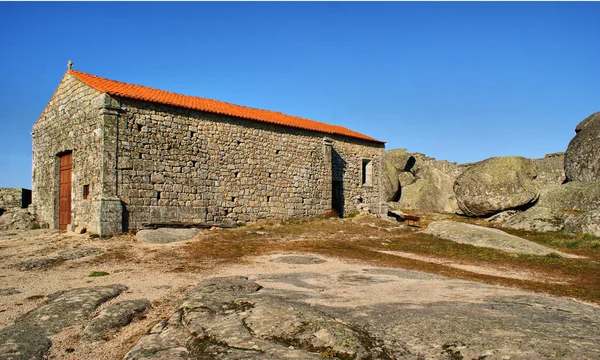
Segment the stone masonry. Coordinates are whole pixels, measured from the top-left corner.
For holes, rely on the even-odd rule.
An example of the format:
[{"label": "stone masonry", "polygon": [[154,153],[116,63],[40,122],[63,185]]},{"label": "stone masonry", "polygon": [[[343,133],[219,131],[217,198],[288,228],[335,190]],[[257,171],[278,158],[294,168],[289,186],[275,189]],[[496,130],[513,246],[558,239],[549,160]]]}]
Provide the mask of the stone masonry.
[{"label": "stone masonry", "polygon": [[27,208],[31,202],[31,190],[20,188],[0,188],[0,209],[16,209]]},{"label": "stone masonry", "polygon": [[[382,212],[380,182],[384,144],[340,135],[307,130],[110,95],[96,90],[67,72],[40,118],[33,127],[33,206],[39,218],[54,228],[58,228],[58,156],[68,151],[72,152],[72,226],[86,227],[90,232],[104,234],[139,229],[143,223],[176,221],[181,222],[237,223],[265,219],[286,219],[322,215],[333,207],[332,190],[332,181],[342,185],[341,200],[345,213],[366,206],[374,213]],[[89,196],[83,200],[84,185],[89,189]]]}]

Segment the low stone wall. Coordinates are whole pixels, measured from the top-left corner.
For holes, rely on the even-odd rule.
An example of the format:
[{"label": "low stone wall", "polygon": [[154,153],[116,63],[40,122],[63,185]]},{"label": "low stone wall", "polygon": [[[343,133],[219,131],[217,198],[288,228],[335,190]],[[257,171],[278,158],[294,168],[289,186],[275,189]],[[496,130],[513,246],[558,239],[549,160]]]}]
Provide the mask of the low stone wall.
[{"label": "low stone wall", "polygon": [[4,209],[19,208],[27,208],[31,202],[31,190],[27,189],[19,188],[0,188],[0,208]]}]

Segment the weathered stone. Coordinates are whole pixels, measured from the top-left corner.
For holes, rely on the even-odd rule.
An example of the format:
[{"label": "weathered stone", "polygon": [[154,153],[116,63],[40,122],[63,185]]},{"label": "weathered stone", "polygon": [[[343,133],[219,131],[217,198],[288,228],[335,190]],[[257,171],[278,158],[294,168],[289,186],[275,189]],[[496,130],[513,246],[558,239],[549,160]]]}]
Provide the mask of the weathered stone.
[{"label": "weathered stone", "polygon": [[507,210],[494,215],[486,219],[489,222],[497,223],[501,223],[505,222],[517,214],[521,212],[522,211],[516,210]]},{"label": "weathered stone", "polygon": [[86,232],[86,228],[84,227],[79,226],[75,228],[74,232],[77,234],[84,234]]},{"label": "weathered stone", "polygon": [[417,179],[413,184],[401,187],[401,195],[399,205],[401,208],[444,213],[454,213],[458,208],[452,189],[452,185],[451,178],[438,170],[434,170],[440,176],[432,179],[433,180]]},{"label": "weathered stone", "polygon": [[126,355],[125,359],[163,359],[167,354],[180,358],[239,359],[293,358],[300,359],[319,359],[318,353],[335,355],[341,358],[366,359],[371,358],[389,359],[376,340],[364,331],[356,329],[306,304],[271,295],[257,293],[262,288],[258,284],[243,277],[211,278],[202,282],[190,292],[173,317],[166,323],[142,338],[138,344]]},{"label": "weathered stone", "polygon": [[19,318],[15,323],[20,326],[39,327],[43,332],[47,336],[53,335],[59,332],[65,327],[79,323],[87,319],[92,312],[102,303],[117,296],[129,288],[124,285],[115,284],[117,285],[99,286],[88,288],[79,288],[49,295],[48,301],[44,304]]},{"label": "weathered stone", "polygon": [[569,182],[562,185],[549,186],[543,189],[540,193],[539,199],[535,206],[544,207],[555,210],[564,210],[587,211],[600,209],[600,187],[598,183],[573,182]]},{"label": "weathered stone", "polygon": [[391,163],[399,173],[409,171],[412,164],[409,160],[411,158],[411,154],[408,153],[406,149],[392,149],[385,152],[384,159]]},{"label": "weathered stone", "polygon": [[384,197],[385,201],[397,201],[399,197],[398,195],[399,187],[398,173],[396,169],[392,163],[384,159],[384,170],[383,185]]},{"label": "weathered stone", "polygon": [[91,320],[85,328],[83,334],[83,339],[87,341],[98,341],[103,340],[107,332],[126,326],[132,321],[135,316],[144,312],[151,307],[151,303],[146,299],[138,299],[119,302],[105,308],[95,317]]},{"label": "weathered stone", "polygon": [[26,260],[15,265],[15,269],[16,268],[23,271],[36,269],[45,267],[46,266],[54,263],[58,261],[60,259],[57,257],[50,257],[48,258],[36,258],[34,259]]},{"label": "weathered stone", "polygon": [[415,176],[410,172],[402,172],[398,173],[398,180],[400,184],[401,188],[412,184],[417,180]]},{"label": "weathered stone", "polygon": [[194,238],[201,233],[201,230],[194,228],[157,228],[159,229],[145,230],[141,230],[137,232],[136,237],[139,240],[147,243],[162,244],[189,240]]},{"label": "weathered stone", "polygon": [[548,232],[558,231],[563,229],[564,223],[568,216],[562,211],[545,207],[538,204],[509,218],[502,226],[508,228],[531,231]]},{"label": "weathered stone", "polygon": [[83,322],[100,304],[118,295],[128,287],[122,285],[111,285],[88,288],[80,288],[50,295],[48,301],[42,305],[17,319],[14,324],[0,331],[0,359],[16,360],[47,359],[52,342],[48,337],[59,333],[63,328]]},{"label": "weathered stone", "polygon": [[576,214],[567,218],[564,224],[564,229],[567,233],[576,234],[590,234],[600,238],[600,210],[591,210],[593,211],[586,212],[582,214]]},{"label": "weathered stone", "polygon": [[449,221],[435,221],[430,223],[424,232],[444,239],[476,246],[493,248],[508,252],[525,254],[540,255],[546,255],[552,253],[557,253],[564,257],[573,257],[572,255],[566,254],[538,244],[504,232],[500,230],[465,223]]},{"label": "weathered stone", "polygon": [[0,359],[5,360],[28,360],[47,359],[52,342],[45,334],[41,328],[34,326],[24,326],[16,324],[0,330]]},{"label": "weathered stone", "polygon": [[596,182],[600,181],[600,152],[597,151],[600,147],[600,111],[591,115],[578,124],[575,130],[576,134],[569,144],[565,155],[564,164],[567,179],[570,181]]},{"label": "weathered stone", "polygon": [[275,258],[270,261],[272,262],[292,264],[304,264],[302,265],[318,264],[326,262],[325,260],[318,258],[310,256],[297,256],[292,255],[288,256],[284,256]]},{"label": "weathered stone", "polygon": [[511,157],[498,157],[487,159],[474,165],[463,172],[456,180],[454,184],[454,190],[460,210],[466,215],[471,216],[486,217],[502,211],[526,206],[536,201],[539,193],[537,185],[533,181],[536,175],[536,170],[532,161],[526,158],[509,156]]},{"label": "weathered stone", "polygon": [[31,201],[31,190],[20,188],[0,188],[0,208],[5,210],[10,209],[16,209],[27,208]]},{"label": "weathered stone", "polygon": [[36,223],[36,217],[30,213],[25,209],[12,208],[2,212],[0,215],[0,230],[19,230],[30,229],[32,225]]},{"label": "weathered stone", "polygon": [[538,159],[532,159],[533,162],[536,168],[536,175],[534,180],[538,185],[541,188],[548,185],[561,185],[566,179],[564,168],[564,152],[560,153],[547,154],[544,158]]},{"label": "weathered stone", "polygon": [[58,258],[66,260],[73,260],[85,257],[93,256],[98,255],[104,253],[104,250],[96,248],[83,247],[81,248],[75,248],[63,251],[58,253]]},{"label": "weathered stone", "polygon": [[5,289],[0,289],[0,296],[6,296],[15,295],[21,293],[21,291],[15,288],[3,288]]}]

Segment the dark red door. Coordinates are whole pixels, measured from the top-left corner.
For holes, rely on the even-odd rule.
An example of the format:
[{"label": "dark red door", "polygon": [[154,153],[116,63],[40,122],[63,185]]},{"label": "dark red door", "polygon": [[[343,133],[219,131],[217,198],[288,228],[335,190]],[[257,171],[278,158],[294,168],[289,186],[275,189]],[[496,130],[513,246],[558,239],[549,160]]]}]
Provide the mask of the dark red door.
[{"label": "dark red door", "polygon": [[68,153],[60,157],[60,177],[59,200],[59,228],[62,230],[66,230],[68,225],[71,223],[71,189],[72,167],[72,154]]}]

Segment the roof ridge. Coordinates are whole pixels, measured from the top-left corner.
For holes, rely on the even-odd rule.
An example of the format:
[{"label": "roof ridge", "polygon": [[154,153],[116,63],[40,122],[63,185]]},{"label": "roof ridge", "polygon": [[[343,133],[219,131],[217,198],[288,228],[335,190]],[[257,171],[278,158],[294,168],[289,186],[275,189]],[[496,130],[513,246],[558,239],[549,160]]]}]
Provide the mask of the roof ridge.
[{"label": "roof ridge", "polygon": [[340,125],[329,124],[293,115],[288,115],[278,111],[257,108],[196,96],[183,94],[142,85],[132,84],[120,81],[108,79],[95,75],[70,69],[66,71],[89,86],[101,92],[111,95],[174,106],[207,112],[231,116],[284,126],[332,134],[336,134],[379,143],[383,142]]}]

